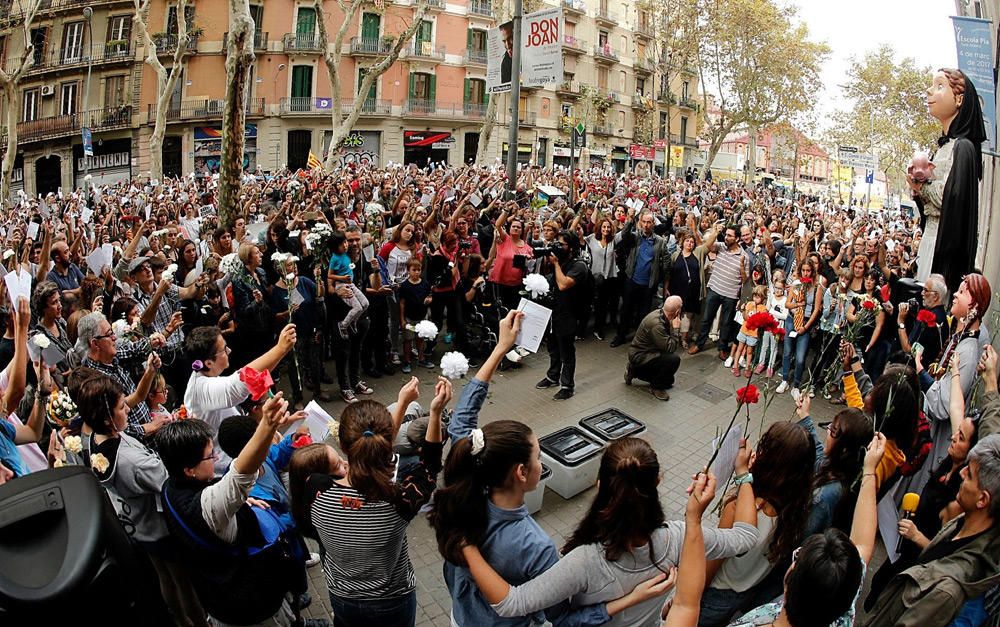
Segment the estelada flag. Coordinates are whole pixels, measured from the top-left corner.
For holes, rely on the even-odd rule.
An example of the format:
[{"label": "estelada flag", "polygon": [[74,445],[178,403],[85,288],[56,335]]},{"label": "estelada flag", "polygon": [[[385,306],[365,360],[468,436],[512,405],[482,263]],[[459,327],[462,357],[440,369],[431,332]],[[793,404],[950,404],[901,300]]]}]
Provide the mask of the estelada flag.
[{"label": "estelada flag", "polygon": [[308,156],[307,167],[312,170],[318,169],[322,169],[322,163],[316,155],[310,151]]}]

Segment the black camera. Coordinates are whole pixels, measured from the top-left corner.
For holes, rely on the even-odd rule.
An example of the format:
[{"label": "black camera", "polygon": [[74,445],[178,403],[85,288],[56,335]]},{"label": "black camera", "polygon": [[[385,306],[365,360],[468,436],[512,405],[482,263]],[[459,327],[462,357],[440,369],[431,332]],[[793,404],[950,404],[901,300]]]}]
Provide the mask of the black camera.
[{"label": "black camera", "polygon": [[919,301],[915,298],[911,298],[906,301],[910,311],[913,312],[917,312],[920,307]]},{"label": "black camera", "polygon": [[459,241],[459,249],[467,250],[472,248],[472,243],[469,241]]},{"label": "black camera", "polygon": [[533,254],[535,258],[544,258],[553,254],[560,257],[565,250],[559,245],[552,244],[547,246],[537,247],[532,247]]}]

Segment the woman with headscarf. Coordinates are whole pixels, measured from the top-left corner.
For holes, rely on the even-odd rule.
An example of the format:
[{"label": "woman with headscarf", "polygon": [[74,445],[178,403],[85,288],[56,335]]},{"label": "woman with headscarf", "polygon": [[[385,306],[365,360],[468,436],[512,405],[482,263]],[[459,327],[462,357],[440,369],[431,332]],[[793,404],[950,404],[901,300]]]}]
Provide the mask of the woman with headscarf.
[{"label": "woman with headscarf", "polygon": [[942,136],[937,140],[938,147],[932,159],[934,165],[933,178],[927,181],[915,180],[911,175],[913,170],[908,168],[907,180],[923,216],[923,236],[918,253],[918,280],[925,281],[932,272],[944,275],[950,291],[957,291],[964,275],[974,268],[978,234],[978,188],[982,175],[981,144],[986,138],[981,107],[974,84],[964,73],[956,69],[939,69],[928,91],[927,103],[930,114],[942,123]]}]

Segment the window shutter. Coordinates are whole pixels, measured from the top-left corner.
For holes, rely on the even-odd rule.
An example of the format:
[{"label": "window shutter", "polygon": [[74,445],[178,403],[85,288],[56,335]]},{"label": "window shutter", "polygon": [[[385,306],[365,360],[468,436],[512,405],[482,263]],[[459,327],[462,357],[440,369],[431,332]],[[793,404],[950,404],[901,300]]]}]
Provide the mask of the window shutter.
[{"label": "window shutter", "polygon": [[464,102],[467,103],[471,101],[471,79],[466,78],[464,82]]},{"label": "window shutter", "polygon": [[413,99],[415,96],[415,86],[416,76],[413,72],[409,76],[409,90],[408,94],[410,99]]},{"label": "window shutter", "polygon": [[428,99],[432,104],[436,102],[436,75],[429,75],[429,92]]},{"label": "window shutter", "polygon": [[472,51],[473,47],[473,33],[472,29],[468,29],[467,32],[467,49]]}]

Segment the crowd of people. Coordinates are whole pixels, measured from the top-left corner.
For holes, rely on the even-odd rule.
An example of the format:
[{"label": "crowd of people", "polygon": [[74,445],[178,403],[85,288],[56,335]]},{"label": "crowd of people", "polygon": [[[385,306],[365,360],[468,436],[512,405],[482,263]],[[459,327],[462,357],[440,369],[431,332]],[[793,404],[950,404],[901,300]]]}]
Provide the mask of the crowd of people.
[{"label": "crowd of people", "polygon": [[[578,198],[550,192],[570,189],[569,171],[522,167],[511,191],[498,168],[396,166],[245,176],[233,225],[219,223],[213,178],[125,181],[16,203],[3,226],[5,276],[0,482],[57,467],[84,466],[100,481],[137,553],[147,558],[157,586],[145,622],[184,625],[288,625],[326,622],[302,617],[311,601],[305,569],[322,563],[336,625],[414,625],[418,601],[406,527],[424,512],[437,537],[455,625],[769,625],[849,625],[862,605],[868,625],[980,624],[1000,606],[1000,499],[1000,403],[997,354],[990,344],[991,285],[981,274],[925,252],[919,215],[740,183],[640,177],[600,168],[575,173]],[[703,468],[694,468],[684,521],[667,521],[657,488],[662,473],[657,451],[644,439],[623,437],[605,448],[591,505],[560,549],[530,516],[524,502],[541,477],[539,441],[531,426],[499,415],[479,421],[492,377],[499,369],[531,367],[516,342],[524,317],[522,298],[548,309],[548,370],[535,387],[554,388],[557,402],[575,395],[576,343],[598,341],[624,364],[625,384],[646,380],[652,396],[666,402],[682,357],[713,349],[734,375],[794,396],[799,420],[773,422],[755,445],[742,440],[725,486]],[[388,374],[454,375],[438,363],[444,352],[459,352],[472,370],[452,412],[453,380],[437,375],[427,412],[420,407],[418,377],[409,376],[389,407],[368,398]],[[301,421],[307,395],[338,414],[327,442],[314,441]],[[810,410],[816,396],[843,407],[819,433]],[[723,494],[717,527],[701,522],[717,491]],[[880,537],[888,558],[868,571]],[[897,513],[910,494],[921,496],[908,516]]]}]

